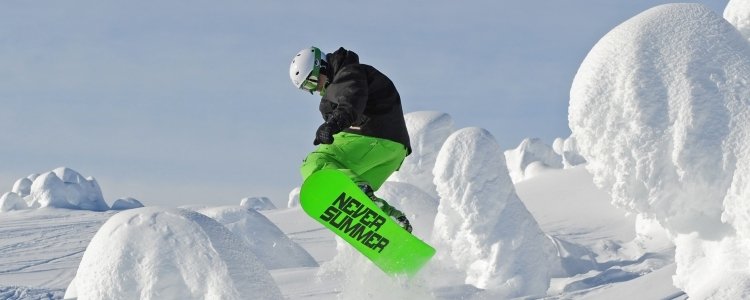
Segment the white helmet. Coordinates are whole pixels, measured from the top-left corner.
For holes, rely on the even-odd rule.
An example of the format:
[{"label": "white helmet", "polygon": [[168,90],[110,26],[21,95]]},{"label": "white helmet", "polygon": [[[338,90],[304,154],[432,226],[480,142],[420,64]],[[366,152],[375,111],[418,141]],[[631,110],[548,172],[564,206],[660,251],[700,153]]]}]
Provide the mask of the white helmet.
[{"label": "white helmet", "polygon": [[311,47],[300,50],[293,59],[290,66],[290,77],[295,87],[309,91],[311,93],[317,89],[322,62],[325,61],[325,55],[318,47]]}]

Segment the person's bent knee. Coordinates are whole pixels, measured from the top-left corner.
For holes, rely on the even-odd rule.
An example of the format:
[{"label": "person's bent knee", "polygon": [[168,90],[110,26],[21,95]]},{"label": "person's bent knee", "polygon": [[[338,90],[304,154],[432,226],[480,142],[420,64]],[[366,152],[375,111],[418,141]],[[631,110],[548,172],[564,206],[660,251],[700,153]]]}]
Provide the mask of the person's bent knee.
[{"label": "person's bent knee", "polygon": [[320,170],[330,168],[340,168],[338,162],[334,161],[331,156],[325,153],[313,152],[308,155],[305,159],[300,167],[300,171],[303,181],[312,174]]}]

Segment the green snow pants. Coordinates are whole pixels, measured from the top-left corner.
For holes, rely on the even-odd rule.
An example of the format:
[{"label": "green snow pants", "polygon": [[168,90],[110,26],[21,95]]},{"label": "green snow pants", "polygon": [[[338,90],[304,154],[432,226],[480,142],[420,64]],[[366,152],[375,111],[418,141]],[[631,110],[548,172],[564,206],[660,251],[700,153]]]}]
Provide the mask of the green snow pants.
[{"label": "green snow pants", "polygon": [[334,144],[322,144],[306,157],[300,169],[303,180],[316,171],[324,169],[338,169],[346,174],[356,183],[367,183],[376,191],[381,187],[388,177],[400,167],[407,154],[405,146],[397,142],[379,138],[370,137],[352,133],[341,132],[334,135]]}]

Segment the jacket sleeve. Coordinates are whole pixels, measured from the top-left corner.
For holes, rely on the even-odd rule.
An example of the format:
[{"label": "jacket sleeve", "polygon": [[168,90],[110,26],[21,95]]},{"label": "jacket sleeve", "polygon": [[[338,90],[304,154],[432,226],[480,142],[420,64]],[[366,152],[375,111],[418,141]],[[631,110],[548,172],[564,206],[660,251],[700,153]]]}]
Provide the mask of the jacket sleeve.
[{"label": "jacket sleeve", "polygon": [[326,121],[337,124],[341,129],[346,128],[354,124],[363,119],[363,115],[368,99],[368,88],[366,72],[362,66],[358,64],[346,66],[339,71],[327,89],[325,98],[337,105],[336,106]]}]

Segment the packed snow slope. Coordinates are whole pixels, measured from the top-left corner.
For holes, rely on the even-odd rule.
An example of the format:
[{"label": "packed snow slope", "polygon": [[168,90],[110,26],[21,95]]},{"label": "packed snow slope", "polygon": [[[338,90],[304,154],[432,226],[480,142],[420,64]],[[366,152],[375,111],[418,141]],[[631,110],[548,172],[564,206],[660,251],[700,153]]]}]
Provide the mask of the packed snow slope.
[{"label": "packed snow slope", "polygon": [[667,230],[675,243],[677,268],[674,283],[692,298],[738,299],[750,297],[750,201],[750,105],[750,44],[732,24],[702,5],[690,4],[673,4],[653,8],[634,17],[611,31],[598,42],[584,60],[572,85],[569,118],[573,135],[597,185],[610,192],[616,205],[649,220],[655,220]]}]

